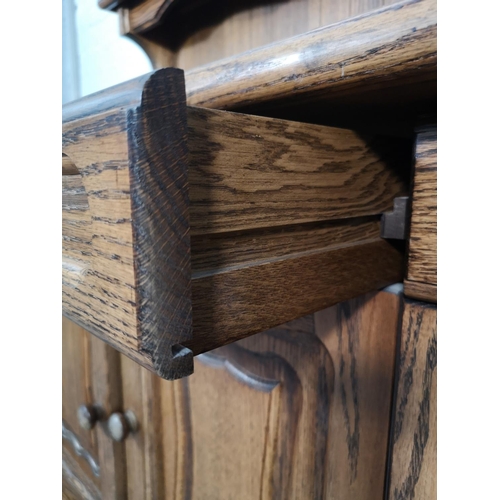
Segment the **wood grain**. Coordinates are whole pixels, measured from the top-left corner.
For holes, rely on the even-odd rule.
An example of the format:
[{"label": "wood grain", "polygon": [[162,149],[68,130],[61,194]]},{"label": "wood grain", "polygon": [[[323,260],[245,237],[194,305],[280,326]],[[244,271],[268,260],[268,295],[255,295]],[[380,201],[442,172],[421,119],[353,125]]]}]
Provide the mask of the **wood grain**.
[{"label": "wood grain", "polygon": [[417,134],[415,150],[415,164],[412,197],[412,209],[409,244],[407,275],[407,280],[405,284],[405,294],[414,298],[433,302],[437,302],[437,131],[436,127],[431,127]]},{"label": "wood grain", "polygon": [[162,433],[171,431],[162,427],[161,401],[158,396],[161,379],[139,365],[127,357],[120,355],[123,393],[123,409],[132,410],[136,416],[139,423],[138,431],[128,436],[124,443],[126,449],[127,465],[127,494],[129,499],[138,499],[149,500],[166,498],[163,471],[163,460]]},{"label": "wood grain", "polygon": [[[187,70],[186,81],[189,104],[220,109],[232,109],[248,113],[385,133],[411,137],[421,114],[435,114],[437,88],[436,0],[407,0],[396,3],[392,0],[346,0],[338,3],[325,0],[266,1],[252,0],[233,2],[226,0],[205,0],[197,2],[144,0],[129,8],[120,9],[121,31],[141,45],[153,62],[154,67],[175,66]],[[153,20],[154,28],[142,23],[147,18]],[[158,9],[166,9],[162,16],[157,16]]]},{"label": "wood grain", "polygon": [[381,214],[392,207],[393,198],[405,192],[407,179],[404,167],[410,160],[410,144],[405,141],[362,135],[348,130],[248,115],[196,108],[188,108],[189,186],[189,211],[191,235],[223,232]]},{"label": "wood grain", "polygon": [[405,295],[412,298],[429,302],[437,303],[437,285],[434,285],[426,283],[422,283],[405,280],[404,287]]},{"label": "wood grain", "polygon": [[[400,296],[385,292],[378,292],[349,301],[232,344],[195,359],[195,372],[191,377],[173,382],[162,380],[93,337],[93,360],[99,368],[93,371],[93,380],[98,384],[96,401],[104,404],[107,416],[112,411],[133,409],[139,421],[139,431],[129,436],[124,443],[114,443],[107,437],[104,443],[111,456],[100,456],[104,483],[109,485],[102,498],[116,498],[117,471],[123,470],[126,455],[126,480],[122,477],[123,498],[160,499],[265,499],[342,498],[346,500],[369,500],[382,497],[386,462],[396,337],[400,306]],[[123,468],[112,469],[118,459]]]},{"label": "wood grain", "polygon": [[[63,317],[62,322],[62,419],[66,427],[77,436],[78,441],[94,460],[98,462],[98,444],[95,432],[89,432],[82,429],[79,425],[77,415],[78,407],[85,404],[89,405],[93,404],[91,361],[90,334],[67,319]],[[89,485],[92,482],[94,489],[99,488],[100,482],[99,478],[95,476],[87,460],[76,455],[73,447],[67,440],[63,439],[62,443],[64,455],[71,458],[71,463],[77,464],[73,468],[79,482]]]},{"label": "wood grain", "polygon": [[[66,446],[63,440],[63,473],[68,489],[85,498],[86,492],[96,498],[113,499],[124,499],[127,491],[125,444],[112,441],[106,430],[106,420],[113,411],[123,411],[122,384],[120,373],[120,353],[66,318],[63,318],[63,419],[72,432],[76,434],[81,445],[89,452],[99,465],[99,477],[95,477],[86,461],[77,456],[71,446]],[[100,418],[92,430],[84,430],[78,425],[77,410],[81,404],[88,404],[95,407]]]},{"label": "wood grain", "polygon": [[141,35],[158,47],[174,53],[177,67],[188,69],[252,49],[297,35],[368,12],[374,9],[396,3],[392,0],[364,1],[355,0],[333,3],[326,0],[297,0],[293,2],[245,0],[236,3],[225,0],[208,0],[186,2],[185,0],[142,0],[127,8],[120,9],[121,23],[127,27],[123,34]]},{"label": "wood grain", "polygon": [[[139,499],[143,500],[164,498],[163,467],[161,440],[162,428],[162,416],[157,387],[161,379],[106,344],[66,318],[63,318],[63,416],[65,423],[72,422],[71,430],[77,434],[80,442],[98,460],[100,468],[99,478],[93,475],[86,461],[77,457],[71,446],[63,446],[63,488],[68,498]],[[132,410],[140,423],[138,431],[130,434],[124,442],[118,443],[113,441],[108,434],[106,424],[111,413]],[[93,430],[87,431],[80,428],[76,420],[78,406],[84,403],[93,404],[98,410],[99,420]],[[83,344],[86,348],[78,349]]]},{"label": "wood grain", "polygon": [[392,445],[389,484],[389,500],[424,499],[437,499],[437,321],[436,308],[430,305],[405,301],[401,333],[401,343],[398,364],[397,389],[395,396],[395,409],[391,432]]},{"label": "wood grain", "polygon": [[106,427],[106,421],[113,412],[122,411],[123,406],[122,389],[120,373],[120,355],[117,351],[94,336],[91,336],[93,399],[93,404],[99,408],[102,416],[95,428],[98,444],[98,458],[100,466],[100,488],[103,498],[119,500],[125,498],[127,489],[126,460],[124,443],[114,441],[109,437]]},{"label": "wood grain", "polygon": [[177,499],[223,500],[237,498],[242,500],[269,499],[341,498],[347,500],[370,500],[383,497],[396,342],[401,296],[379,292],[310,315],[195,358],[195,372],[189,378],[173,382],[160,381],[155,399],[162,401],[163,452],[166,498]]},{"label": "wood grain", "polygon": [[[392,207],[393,198],[407,193],[408,180],[405,168],[411,157],[411,144],[404,140],[363,135],[347,130],[215,110],[185,107],[180,112],[164,93],[171,86],[181,86],[167,69],[85,99],[66,108],[63,167],[63,302],[65,314],[139,363],[170,380],[192,373],[191,356],[209,350],[400,280],[402,271],[401,251],[380,238],[379,215]],[[180,129],[171,134],[171,126],[186,119],[186,137]],[[304,292],[297,295],[295,285]]]},{"label": "wood grain", "polygon": [[397,295],[385,292],[379,292],[354,299],[319,312],[315,314],[316,335],[322,340],[331,356],[335,370],[335,384],[328,454],[332,464],[328,471],[324,498],[340,498],[345,500],[384,499],[384,487],[393,380],[401,298]]},{"label": "wood grain", "polygon": [[273,260],[238,268],[231,272],[214,272],[193,278],[193,317],[194,333],[193,340],[185,344],[197,354],[279,324],[284,320],[292,320],[364,293],[384,287],[401,279],[403,260],[401,253],[385,240],[375,239],[356,244],[326,248],[321,251],[294,255],[286,259]]},{"label": "wood grain", "polygon": [[190,270],[185,99],[183,73],[176,69],[156,72],[82,99],[63,108],[63,153],[77,169],[78,175],[62,175],[65,182],[67,177],[81,182],[88,205],[77,205],[75,195],[63,197],[63,281],[63,310],[65,315],[162,376],[172,379],[192,372],[192,353],[176,346],[191,335]]},{"label": "wood grain", "polygon": [[364,136],[346,130],[211,110],[188,108],[190,215],[192,250],[193,339],[183,344],[197,354],[209,350],[400,280],[402,264],[400,251],[381,239],[378,215],[392,206],[393,198],[405,191],[407,181],[402,167],[407,163],[409,150],[405,141]]},{"label": "wood grain", "polygon": [[329,26],[200,67],[193,68],[186,73],[187,104],[220,109],[236,109],[276,116],[273,110],[286,107],[290,110],[286,116],[297,116],[297,110],[305,106],[311,108],[315,101],[314,112],[318,113],[327,106],[363,104],[365,107],[383,99],[385,104],[409,102],[435,96],[437,50],[436,39],[436,2],[432,0],[408,0]]},{"label": "wood grain", "polygon": [[[326,467],[326,442],[328,434],[328,419],[333,389],[333,367],[327,351],[315,336],[312,316],[297,321],[285,328],[286,332],[269,332],[232,345],[197,359],[194,377],[175,383],[183,395],[184,411],[175,412],[172,416],[184,416],[183,420],[177,422],[177,448],[166,448],[166,460],[172,460],[175,454],[184,455],[184,473],[173,477],[179,495],[171,498],[216,499],[238,498],[244,500],[257,498],[272,499],[321,498]],[[185,442],[180,438],[187,433],[189,446],[184,449],[179,448]]]},{"label": "wood grain", "polygon": [[95,483],[86,472],[81,469],[81,465],[67,449],[63,448],[62,453],[62,498],[65,500],[99,500],[103,497]]}]

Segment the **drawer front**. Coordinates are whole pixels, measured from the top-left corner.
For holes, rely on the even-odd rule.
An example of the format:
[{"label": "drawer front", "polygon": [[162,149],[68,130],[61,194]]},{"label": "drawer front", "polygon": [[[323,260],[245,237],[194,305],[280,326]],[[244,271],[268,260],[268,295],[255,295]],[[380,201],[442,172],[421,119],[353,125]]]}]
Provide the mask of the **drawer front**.
[{"label": "drawer front", "polygon": [[380,237],[380,215],[391,208],[395,197],[408,194],[407,172],[411,158],[411,146],[405,140],[363,136],[348,130],[186,106],[183,72],[176,69],[163,69],[67,105],[63,112],[63,314],[150,370],[170,380],[192,373],[193,356],[403,279],[401,251]]},{"label": "drawer front", "polygon": [[409,243],[409,251],[407,273],[407,278],[405,282],[405,295],[418,299],[433,302],[437,302],[437,130],[435,126],[422,131],[417,134],[415,152],[415,166],[412,197],[412,210]]},{"label": "drawer front", "polygon": [[[143,77],[76,102],[64,108],[63,115],[63,311],[71,319],[102,338],[143,365],[165,377],[175,378],[192,372],[192,353],[179,347],[174,353],[172,348],[190,337],[192,327],[190,295],[190,255],[188,213],[186,128],[183,75],[180,70],[171,70],[152,77]],[[74,183],[81,182],[79,189],[64,189],[68,179]]]}]

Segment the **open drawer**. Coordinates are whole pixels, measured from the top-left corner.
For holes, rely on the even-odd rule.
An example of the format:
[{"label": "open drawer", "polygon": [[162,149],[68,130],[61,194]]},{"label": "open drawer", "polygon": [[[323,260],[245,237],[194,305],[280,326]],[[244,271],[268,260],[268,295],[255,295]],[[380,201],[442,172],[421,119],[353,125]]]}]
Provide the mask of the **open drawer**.
[{"label": "open drawer", "polygon": [[407,194],[411,144],[394,138],[367,137],[348,130],[187,106],[182,70],[163,69],[69,104],[63,108],[62,171],[63,257],[63,314],[163,378],[174,379],[193,373],[193,356],[403,279],[403,254],[396,245],[380,237],[380,214],[391,209],[395,197]]}]

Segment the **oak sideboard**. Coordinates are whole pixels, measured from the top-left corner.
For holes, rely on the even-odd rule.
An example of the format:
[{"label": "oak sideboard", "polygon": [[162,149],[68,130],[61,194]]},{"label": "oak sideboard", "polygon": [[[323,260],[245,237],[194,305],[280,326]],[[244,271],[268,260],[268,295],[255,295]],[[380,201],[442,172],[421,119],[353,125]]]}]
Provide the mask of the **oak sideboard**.
[{"label": "oak sideboard", "polygon": [[121,33],[137,42],[151,59],[155,71],[62,106],[62,300],[63,318],[62,479],[63,499],[182,499],[225,500],[290,499],[392,500],[436,498],[437,260],[437,129],[436,125],[437,21],[435,0],[294,0],[244,0],[100,0],[97,7],[116,11]]}]

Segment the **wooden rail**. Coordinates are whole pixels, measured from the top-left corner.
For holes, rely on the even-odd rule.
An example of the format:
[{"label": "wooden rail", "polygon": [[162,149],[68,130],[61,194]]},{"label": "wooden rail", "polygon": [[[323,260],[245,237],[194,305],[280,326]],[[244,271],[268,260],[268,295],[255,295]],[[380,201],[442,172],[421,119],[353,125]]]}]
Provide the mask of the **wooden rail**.
[{"label": "wooden rail", "polygon": [[287,115],[296,116],[299,109],[306,105],[317,116],[323,109],[329,112],[339,106],[363,105],[370,108],[378,104],[398,105],[421,99],[435,97],[437,74],[437,6],[435,0],[407,0],[390,6],[282,41],[187,71],[186,76],[187,101],[189,105],[267,114],[285,109]]}]

